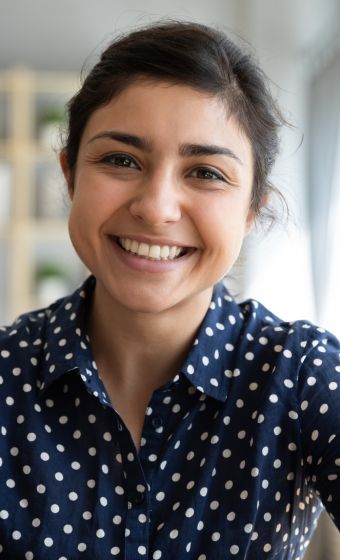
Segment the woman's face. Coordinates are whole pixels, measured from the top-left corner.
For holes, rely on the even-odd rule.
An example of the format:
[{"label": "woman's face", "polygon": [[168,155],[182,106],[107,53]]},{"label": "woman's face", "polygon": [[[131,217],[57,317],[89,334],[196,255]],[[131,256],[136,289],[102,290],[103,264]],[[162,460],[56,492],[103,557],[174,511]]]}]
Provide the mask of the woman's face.
[{"label": "woman's face", "polygon": [[[97,289],[104,291],[111,301],[135,311],[159,313],[195,298],[210,298],[213,285],[222,278],[235,262],[244,237],[252,226],[254,217],[250,209],[253,163],[250,143],[232,117],[227,117],[225,106],[218,99],[186,86],[161,83],[136,82],[92,114],[86,126],[80,145],[74,182],[70,187],[72,201],[69,225],[71,239],[81,259],[97,279]],[[60,160],[68,179],[67,163],[64,154]]]}]

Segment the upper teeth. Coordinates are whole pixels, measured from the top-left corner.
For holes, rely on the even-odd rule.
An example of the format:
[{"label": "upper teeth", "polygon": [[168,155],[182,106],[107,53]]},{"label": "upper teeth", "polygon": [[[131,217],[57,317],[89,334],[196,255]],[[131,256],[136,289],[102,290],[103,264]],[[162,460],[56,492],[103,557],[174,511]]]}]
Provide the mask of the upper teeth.
[{"label": "upper teeth", "polygon": [[158,245],[150,245],[146,243],[124,238],[119,238],[119,242],[125,250],[133,253],[139,256],[150,258],[156,260],[164,260],[173,259],[179,256],[183,249],[176,246]]}]

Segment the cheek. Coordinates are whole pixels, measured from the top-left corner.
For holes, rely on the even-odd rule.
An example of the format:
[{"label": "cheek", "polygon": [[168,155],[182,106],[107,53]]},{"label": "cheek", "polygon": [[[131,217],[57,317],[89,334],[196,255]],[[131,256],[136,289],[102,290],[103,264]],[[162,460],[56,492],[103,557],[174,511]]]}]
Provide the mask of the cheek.
[{"label": "cheek", "polygon": [[243,208],[230,204],[226,204],[224,200],[212,203],[202,204],[200,209],[196,215],[200,225],[199,229],[203,240],[205,239],[212,247],[219,248],[228,252],[233,250],[233,247],[239,247],[246,232],[246,216]]}]

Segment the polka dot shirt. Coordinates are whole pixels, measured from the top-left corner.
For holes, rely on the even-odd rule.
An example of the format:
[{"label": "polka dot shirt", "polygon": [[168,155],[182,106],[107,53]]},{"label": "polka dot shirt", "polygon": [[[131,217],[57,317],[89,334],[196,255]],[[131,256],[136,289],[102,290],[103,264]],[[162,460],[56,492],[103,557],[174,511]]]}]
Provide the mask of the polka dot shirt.
[{"label": "polka dot shirt", "polygon": [[306,322],[284,323],[253,299],[237,305],[222,284],[216,285],[210,307],[193,346],[181,369],[171,381],[154,392],[146,411],[141,447],[137,453],[130,435],[122,420],[112,407],[96,368],[85,329],[87,309],[96,280],[92,276],[73,295],[57,302],[47,309],[23,315],[11,326],[0,331],[0,558],[52,560],[94,559],[161,560],[301,559],[323,506],[340,526],[340,376],[339,343],[331,334]]}]

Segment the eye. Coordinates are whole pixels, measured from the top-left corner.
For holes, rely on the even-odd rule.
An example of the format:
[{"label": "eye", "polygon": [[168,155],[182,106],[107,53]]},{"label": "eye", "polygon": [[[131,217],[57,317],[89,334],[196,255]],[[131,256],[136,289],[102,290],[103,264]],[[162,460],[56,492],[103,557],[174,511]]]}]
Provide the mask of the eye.
[{"label": "eye", "polygon": [[198,179],[208,181],[220,181],[227,182],[225,177],[220,173],[213,169],[208,167],[199,167],[192,170],[191,175]]},{"label": "eye", "polygon": [[139,169],[139,167],[135,160],[130,156],[126,154],[122,153],[117,153],[115,154],[110,154],[106,156],[101,159],[101,162],[104,163],[108,164],[112,166],[122,168]]}]

